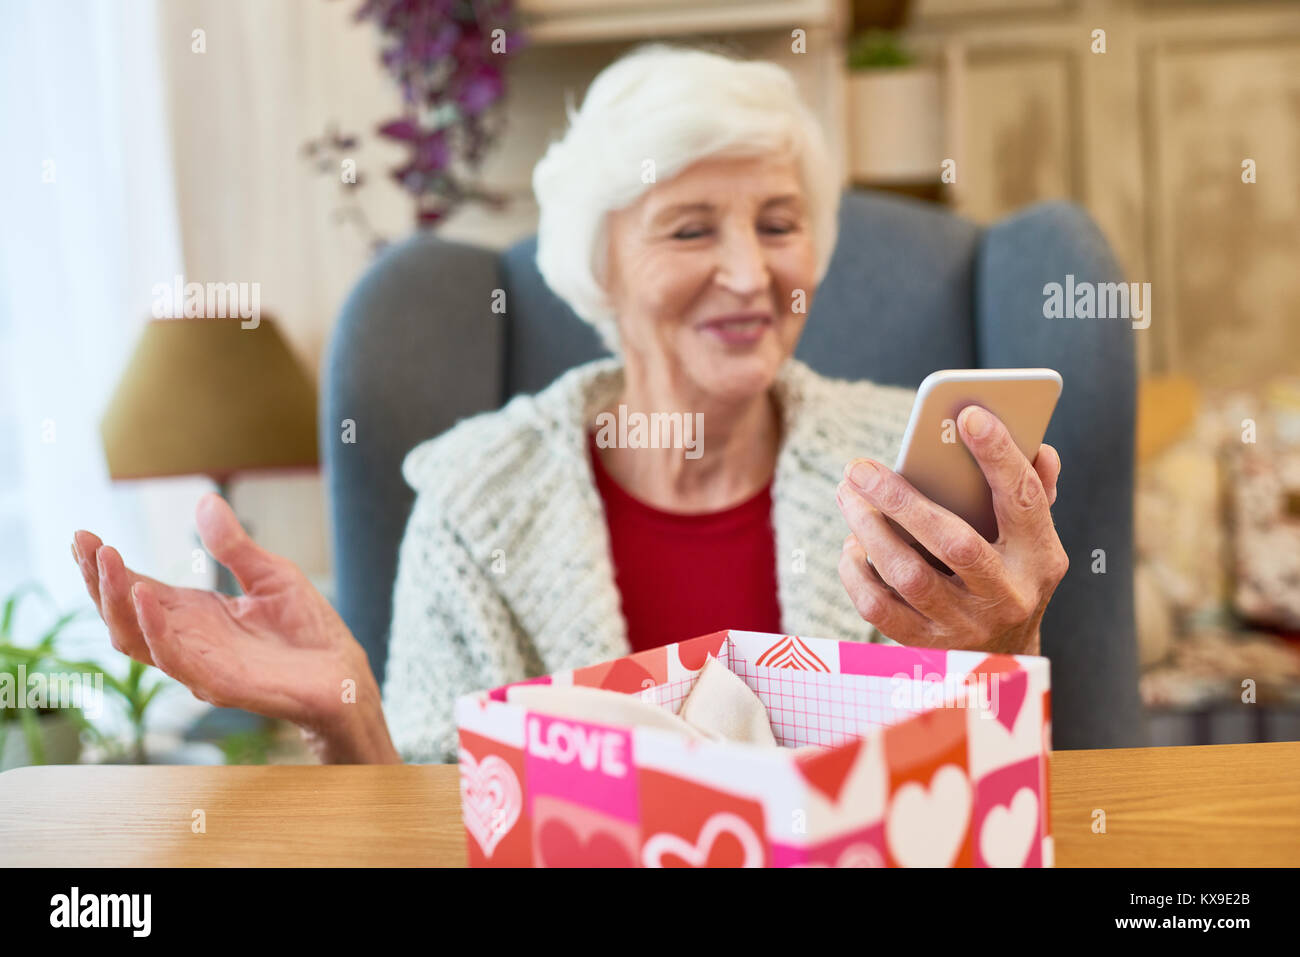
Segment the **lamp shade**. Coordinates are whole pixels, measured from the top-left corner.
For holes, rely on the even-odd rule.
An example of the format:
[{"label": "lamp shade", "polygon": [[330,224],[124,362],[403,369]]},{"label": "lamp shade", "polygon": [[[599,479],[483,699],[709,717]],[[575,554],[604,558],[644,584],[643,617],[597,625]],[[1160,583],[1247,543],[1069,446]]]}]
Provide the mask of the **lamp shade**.
[{"label": "lamp shade", "polygon": [[120,479],[202,474],[223,482],[235,473],[257,469],[307,467],[317,465],[316,392],[313,380],[286,345],[273,320],[263,316],[257,324],[246,329],[239,318],[156,319],[148,323],[101,419],[101,434],[111,478]]}]

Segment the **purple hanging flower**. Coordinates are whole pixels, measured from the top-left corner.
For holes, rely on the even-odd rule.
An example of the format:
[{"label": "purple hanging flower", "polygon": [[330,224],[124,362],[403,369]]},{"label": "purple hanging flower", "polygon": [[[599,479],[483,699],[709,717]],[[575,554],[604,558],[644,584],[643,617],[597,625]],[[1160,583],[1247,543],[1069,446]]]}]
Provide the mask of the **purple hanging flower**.
[{"label": "purple hanging flower", "polygon": [[355,20],[373,22],[382,33],[381,64],[399,86],[405,106],[404,115],[380,124],[379,135],[405,144],[409,151],[406,162],[391,174],[416,201],[416,218],[419,228],[429,228],[443,221],[460,203],[475,199],[499,207],[500,198],[467,185],[463,178],[476,174],[499,133],[498,115],[505,93],[504,61],[524,47],[525,39],[514,25],[514,0],[364,0],[355,13]]},{"label": "purple hanging flower", "polygon": [[467,114],[474,115],[484,112],[502,98],[504,91],[504,77],[496,67],[485,64],[463,80],[456,93],[456,102]]}]

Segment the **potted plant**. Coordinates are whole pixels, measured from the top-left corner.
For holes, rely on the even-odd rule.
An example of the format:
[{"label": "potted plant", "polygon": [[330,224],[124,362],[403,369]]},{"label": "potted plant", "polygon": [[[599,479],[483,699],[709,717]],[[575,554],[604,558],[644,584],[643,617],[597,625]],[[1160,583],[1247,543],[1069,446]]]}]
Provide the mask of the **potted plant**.
[{"label": "potted plant", "polygon": [[14,636],[16,613],[26,597],[41,594],[49,604],[49,596],[38,584],[20,586],[7,595],[0,609],[0,771],[33,764],[75,764],[80,757],[82,731],[98,736],[80,708],[58,707],[58,701],[37,700],[35,707],[29,706],[29,688],[40,675],[45,688],[51,687],[50,676],[68,669],[56,654],[57,640],[67,626],[83,614],[81,610],[60,614],[39,635],[32,645],[19,645]]},{"label": "potted plant", "polygon": [[941,77],[938,68],[918,63],[913,55],[902,45],[896,32],[873,29],[859,34],[851,43],[848,51],[850,122],[850,161],[852,178],[857,182],[881,184],[937,181],[944,156],[944,110]]},{"label": "potted plant", "polygon": [[135,659],[129,659],[126,676],[120,678],[110,673],[95,661],[59,661],[65,669],[78,673],[91,672],[101,674],[104,685],[120,698],[132,729],[129,752],[125,754],[119,743],[97,733],[97,741],[105,747],[108,757],[101,763],[149,763],[145,748],[145,716],[150,703],[166,686],[164,679],[155,677],[152,681],[145,680],[151,667]]},{"label": "potted plant", "polygon": [[[82,755],[83,737],[96,747],[106,762],[128,761],[145,764],[145,715],[150,704],[166,684],[162,678],[147,679],[151,667],[131,658],[125,675],[119,678],[94,660],[70,660],[59,655],[58,642],[68,625],[92,612],[87,608],[59,614],[31,645],[20,645],[14,637],[16,615],[26,596],[39,594],[53,607],[47,592],[37,584],[21,585],[8,595],[0,609],[0,771],[28,765],[77,763]],[[133,732],[127,748],[97,728],[82,709],[37,693],[36,707],[30,706],[29,689],[37,683],[48,689],[74,681],[82,683],[82,701],[87,691],[83,683],[93,675],[93,694],[100,697],[105,687],[120,698]]]}]

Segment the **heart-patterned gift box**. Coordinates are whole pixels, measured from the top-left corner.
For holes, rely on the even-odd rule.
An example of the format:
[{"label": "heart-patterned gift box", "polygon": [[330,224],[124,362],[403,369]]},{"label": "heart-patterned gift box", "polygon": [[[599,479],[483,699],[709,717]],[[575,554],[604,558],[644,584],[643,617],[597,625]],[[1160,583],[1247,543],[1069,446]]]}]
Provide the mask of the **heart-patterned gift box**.
[{"label": "heart-patterned gift box", "polygon": [[695,739],[652,726],[630,726],[554,717],[507,702],[506,687],[463,696],[456,703],[462,807],[471,866],[1051,866],[1052,852],[1047,801],[1050,746],[1050,679],[1045,657],[991,655],[727,630],[531,682],[594,687],[632,694],[677,714],[710,656],[741,678],[766,706],[778,747]]}]

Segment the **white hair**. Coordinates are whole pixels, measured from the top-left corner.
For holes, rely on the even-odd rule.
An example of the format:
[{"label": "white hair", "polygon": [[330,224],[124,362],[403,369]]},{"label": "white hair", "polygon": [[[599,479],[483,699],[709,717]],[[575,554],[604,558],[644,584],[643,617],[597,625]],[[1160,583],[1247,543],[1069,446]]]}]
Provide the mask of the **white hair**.
[{"label": "white hair", "polygon": [[[791,73],[774,63],[742,60],[701,49],[655,43],[636,48],[602,70],[589,87],[580,110],[567,106],[569,127],[562,139],[551,144],[533,171],[533,188],[539,208],[536,263],[547,285],[583,319],[593,324],[610,350],[618,353],[618,334],[613,309],[602,283],[606,245],[606,214],[629,205],[656,182],[664,182],[701,159],[713,156],[754,156],[788,151],[796,159],[804,192],[817,264],[816,281],[823,278],[836,240],[839,180],[831,165],[821,127],[800,98]],[[644,172],[652,162],[654,175],[645,183]]]}]

